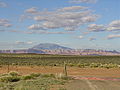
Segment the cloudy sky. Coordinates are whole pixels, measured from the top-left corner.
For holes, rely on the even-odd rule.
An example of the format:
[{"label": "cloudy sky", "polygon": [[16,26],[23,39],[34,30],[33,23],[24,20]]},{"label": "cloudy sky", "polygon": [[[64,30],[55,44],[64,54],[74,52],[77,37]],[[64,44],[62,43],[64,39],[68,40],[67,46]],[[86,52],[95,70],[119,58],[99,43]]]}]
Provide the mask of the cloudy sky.
[{"label": "cloudy sky", "polygon": [[120,0],[0,0],[0,49],[22,49],[31,47],[34,45],[41,43],[54,43],[74,48],[85,49],[89,49],[87,48],[94,49],[116,50],[120,51],[120,11],[119,13],[120,7]]}]

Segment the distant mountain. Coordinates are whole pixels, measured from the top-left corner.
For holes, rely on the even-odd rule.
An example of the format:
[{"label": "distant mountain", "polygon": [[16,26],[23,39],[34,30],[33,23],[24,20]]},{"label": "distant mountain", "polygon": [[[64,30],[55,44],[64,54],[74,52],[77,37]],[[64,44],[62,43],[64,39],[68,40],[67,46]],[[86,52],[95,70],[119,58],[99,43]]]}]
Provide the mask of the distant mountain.
[{"label": "distant mountain", "polygon": [[61,50],[59,49],[68,50],[72,50],[72,49],[67,47],[61,46],[57,44],[47,43],[42,43],[40,44],[35,46],[30,49],[41,50]]},{"label": "distant mountain", "polygon": [[51,54],[66,55],[94,55],[92,56],[101,55],[120,55],[120,52],[114,51],[116,50],[110,51],[102,50],[88,49],[74,49],[67,47],[61,46],[57,44],[47,43],[42,43],[40,44],[28,49],[18,50],[0,50],[0,53],[29,53],[44,54]]}]

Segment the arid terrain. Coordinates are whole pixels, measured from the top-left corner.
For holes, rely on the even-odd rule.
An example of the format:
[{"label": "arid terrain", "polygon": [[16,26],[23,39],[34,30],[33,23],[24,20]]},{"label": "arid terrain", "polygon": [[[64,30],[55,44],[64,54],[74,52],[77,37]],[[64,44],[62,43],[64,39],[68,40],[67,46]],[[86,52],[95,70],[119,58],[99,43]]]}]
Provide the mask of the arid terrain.
[{"label": "arid terrain", "polygon": [[[103,68],[83,68],[73,67],[69,67],[67,68],[68,74],[68,75],[77,76],[89,76],[104,77],[118,77],[119,79],[120,75],[120,69],[118,68],[113,68],[109,69]],[[16,66],[10,66],[10,71],[17,71],[21,73],[22,74],[38,73],[55,73],[53,74],[59,73],[63,73],[63,69],[65,68],[61,67],[57,67],[43,66],[38,66],[40,67],[36,66],[18,66],[16,69]],[[8,71],[7,66],[4,66],[0,68],[0,73],[7,73]]]},{"label": "arid terrain", "polygon": [[[107,69],[103,68],[85,68],[71,67],[67,67],[68,75],[72,77],[73,78],[75,79],[73,80],[72,80],[64,85],[60,86],[61,85],[55,86],[54,87],[54,88],[49,89],[51,90],[57,90],[58,87],[62,87],[67,88],[64,90],[119,90],[120,88],[120,69],[118,68]],[[36,66],[18,66],[20,67],[9,66],[9,71],[16,71],[23,75],[27,75],[33,73],[47,73],[45,74],[51,73],[56,74],[56,73],[60,74],[58,73],[63,73],[63,67],[57,67],[43,66],[45,67],[39,66],[40,67]],[[8,66],[4,66],[0,68],[0,74],[7,73],[8,71]]]},{"label": "arid terrain", "polygon": [[[22,89],[31,90],[120,90],[120,56],[89,56],[61,55],[33,54],[0,54],[0,90],[4,90],[12,88],[12,90],[24,90]],[[66,77],[66,73],[67,71],[67,75]],[[16,76],[13,75],[18,75]]]},{"label": "arid terrain", "polygon": [[120,11],[120,0],[0,0],[0,90],[120,90]]}]

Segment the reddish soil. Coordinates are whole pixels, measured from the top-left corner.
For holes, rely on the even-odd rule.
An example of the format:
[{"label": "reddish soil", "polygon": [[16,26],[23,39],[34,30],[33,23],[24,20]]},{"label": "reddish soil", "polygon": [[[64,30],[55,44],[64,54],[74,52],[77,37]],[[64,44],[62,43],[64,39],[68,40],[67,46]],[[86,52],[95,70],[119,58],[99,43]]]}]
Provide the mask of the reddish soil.
[{"label": "reddish soil", "polygon": [[[113,68],[109,69],[101,68],[85,68],[71,67],[67,67],[68,75],[77,76],[85,76],[89,77],[87,76],[103,77],[118,77],[119,79],[120,75],[120,68]],[[63,67],[56,67],[44,66],[46,67],[40,66],[41,67],[35,66],[30,67],[26,66],[17,66],[19,67],[14,66],[10,66],[9,71],[16,71],[20,73],[20,74],[24,74],[37,73],[62,73],[63,71]],[[8,70],[7,66],[3,66],[1,67],[0,68],[0,73],[7,73],[8,71]]]}]

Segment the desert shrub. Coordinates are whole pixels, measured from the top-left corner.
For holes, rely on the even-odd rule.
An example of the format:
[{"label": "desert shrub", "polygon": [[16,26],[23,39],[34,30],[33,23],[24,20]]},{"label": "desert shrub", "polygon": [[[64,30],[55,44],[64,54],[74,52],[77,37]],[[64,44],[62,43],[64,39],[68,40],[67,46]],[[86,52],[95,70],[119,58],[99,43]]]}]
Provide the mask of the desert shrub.
[{"label": "desert shrub", "polygon": [[115,68],[119,66],[116,64],[110,64],[111,68]]},{"label": "desert shrub", "polygon": [[78,63],[77,66],[81,68],[84,68],[86,66],[82,63]]},{"label": "desert shrub", "polygon": [[71,67],[75,66],[76,65],[72,63],[68,63],[70,64],[66,64]]},{"label": "desert shrub", "polygon": [[33,73],[31,74],[30,75],[30,76],[34,77],[38,77],[42,74],[38,73]]},{"label": "desert shrub", "polygon": [[109,69],[111,67],[107,64],[103,65],[103,67]]},{"label": "desert shrub", "polygon": [[100,66],[99,63],[91,63],[90,66],[91,68],[95,68]]},{"label": "desert shrub", "polygon": [[15,76],[13,77],[18,76],[19,76],[19,73],[14,71],[12,71],[8,73],[10,74],[8,75]]},{"label": "desert shrub", "polygon": [[106,64],[102,65],[103,68],[107,68],[107,69],[111,68],[115,68],[119,66],[116,64],[108,63],[110,64]]},{"label": "desert shrub", "polygon": [[41,77],[46,77],[44,78],[50,77],[55,78],[55,75],[53,74],[42,74]]},{"label": "desert shrub", "polygon": [[0,81],[3,82],[16,82],[20,80],[20,77],[7,76],[4,76],[0,78]]},{"label": "desert shrub", "polygon": [[8,76],[10,74],[7,73],[3,73],[5,74],[1,74],[0,76]]},{"label": "desert shrub", "polygon": [[34,77],[30,75],[26,75],[21,77],[23,81],[24,80],[34,79]]},{"label": "desert shrub", "polygon": [[18,72],[9,72],[11,73],[3,74],[1,75],[0,80],[2,82],[16,82],[20,80],[20,76],[19,78],[18,74],[19,76]]}]

